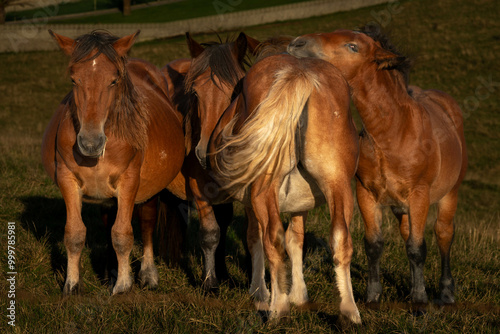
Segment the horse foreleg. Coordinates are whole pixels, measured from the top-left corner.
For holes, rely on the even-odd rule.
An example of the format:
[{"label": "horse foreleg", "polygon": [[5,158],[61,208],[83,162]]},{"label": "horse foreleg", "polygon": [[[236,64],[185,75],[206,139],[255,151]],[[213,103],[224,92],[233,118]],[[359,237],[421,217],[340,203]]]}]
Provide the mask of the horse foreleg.
[{"label": "horse foreleg", "polygon": [[456,189],[441,199],[438,204],[438,216],[434,228],[438,246],[440,251],[441,259],[440,299],[445,303],[450,304],[455,302],[454,295],[454,280],[451,273],[450,262],[450,251],[454,236],[454,224],[453,219],[456,211],[458,198]]},{"label": "horse foreleg", "polygon": [[411,282],[412,286],[411,293],[411,299],[413,303],[420,304],[424,304],[428,302],[428,298],[425,289],[425,281],[423,271],[427,252],[426,243],[424,237],[425,228],[429,206],[429,194],[428,189],[424,189],[420,190],[415,190],[410,194],[409,203],[409,228],[410,226],[409,236],[406,242],[406,248],[410,266]]},{"label": "horse foreleg", "polygon": [[267,304],[269,301],[270,293],[266,285],[265,278],[265,262],[262,236],[262,231],[259,225],[259,223],[252,209],[246,207],[245,210],[248,222],[247,233],[247,244],[251,255],[252,267],[251,282],[249,292],[258,303],[257,308],[261,309],[265,308],[261,304]]},{"label": "horse foreleg", "polygon": [[86,229],[81,217],[82,199],[80,189],[73,174],[63,166],[58,167],[58,185],[60,189],[66,205],[67,218],[65,228],[64,239],[64,243],[67,253],[67,275],[65,284],[63,290],[63,295],[69,295],[79,293],[80,287],[79,281],[80,279],[80,265],[81,253],[85,243]]},{"label": "horse foreleg", "polygon": [[116,220],[111,230],[111,235],[113,247],[117,256],[118,270],[118,275],[117,280],[112,292],[113,295],[127,292],[131,289],[132,285],[131,271],[129,258],[133,245],[134,237],[131,223],[133,212],[135,199],[139,184],[139,175],[135,175],[134,171],[128,171],[129,175],[123,174],[122,177],[129,182],[120,184],[118,191],[118,208]]},{"label": "horse foreleg", "polygon": [[145,203],[138,206],[137,208],[141,229],[141,233],[143,245],[143,255],[139,277],[140,283],[142,287],[147,286],[151,288],[155,288],[158,286],[159,276],[154,260],[153,243],[153,234],[157,218],[157,213],[158,197],[156,196]]},{"label": "horse foreleg", "polygon": [[368,276],[366,296],[366,301],[369,303],[373,302],[378,303],[382,292],[382,286],[380,282],[380,259],[383,251],[384,243],[381,227],[382,219],[382,212],[381,208],[374,200],[372,194],[357,181],[356,187],[357,191],[357,197],[359,208],[363,218],[365,233],[364,243],[366,256],[368,261]]},{"label": "horse foreleg", "polygon": [[220,235],[220,229],[215,218],[213,207],[208,202],[199,199],[195,199],[200,221],[200,241],[204,260],[203,275],[203,288],[206,290],[210,290],[218,288],[219,282],[216,275],[215,264],[215,255],[216,249],[219,243]]},{"label": "horse foreleg", "polygon": [[227,231],[228,227],[232,221],[233,217],[233,203],[226,203],[224,204],[214,205],[213,207],[215,218],[220,229],[220,233],[219,242],[215,254],[215,264],[216,276],[219,280],[224,281],[230,278],[229,276],[225,260],[226,252],[225,250],[226,246],[226,239]]},{"label": "horse foreleg", "polygon": [[290,302],[296,305],[302,305],[308,301],[308,296],[303,274],[303,255],[304,233],[305,230],[304,225],[307,218],[307,212],[303,212],[299,213],[296,213],[292,215],[291,221],[286,231],[286,250],[291,261],[292,271],[292,284],[289,295]]}]

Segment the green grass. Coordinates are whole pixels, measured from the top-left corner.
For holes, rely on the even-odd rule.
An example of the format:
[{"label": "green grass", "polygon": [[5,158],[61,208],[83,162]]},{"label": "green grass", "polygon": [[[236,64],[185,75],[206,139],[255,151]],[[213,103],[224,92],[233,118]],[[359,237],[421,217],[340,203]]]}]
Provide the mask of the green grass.
[{"label": "green grass", "polygon": [[[214,1],[202,0],[185,0],[160,6],[133,10],[131,16],[123,16],[122,13],[116,13],[54,21],[53,23],[68,24],[66,23],[77,24],[82,23],[93,24],[116,23],[139,23],[168,22],[180,20],[221,14],[287,4],[308,1],[312,0],[254,0],[250,1],[240,0],[218,0]],[[93,11],[93,2],[89,1],[83,1],[72,4],[58,5],[56,14],[51,16]],[[35,14],[39,16],[41,12],[48,14],[54,12],[54,8],[50,7],[46,9],[30,10],[14,13],[7,15],[7,20],[27,18],[32,18]],[[98,0],[98,9],[104,9],[116,7],[110,4],[111,0]]]},{"label": "green grass", "polygon": [[[27,5],[25,10],[7,13],[6,17],[6,21],[11,21],[36,18],[42,16],[50,17],[55,16],[89,12],[94,11],[94,0],[84,0],[79,2],[62,3],[55,6],[53,5],[46,7],[31,9]],[[116,7],[112,0],[96,0],[96,9],[99,10],[114,8]]]},{"label": "green grass", "polygon": [[[384,290],[380,309],[372,309],[362,302],[366,286],[367,266],[363,248],[363,225],[356,208],[351,230],[355,252],[351,269],[353,289],[364,324],[361,328],[347,324],[339,316],[339,300],[331,256],[326,246],[329,226],[329,212],[323,207],[310,212],[306,228],[307,250],[303,268],[312,305],[302,308],[292,308],[291,318],[283,322],[262,324],[247,293],[248,284],[244,246],[245,228],[242,207],[237,205],[235,221],[229,232],[227,262],[232,280],[223,284],[218,295],[204,294],[201,289],[201,252],[198,245],[196,216],[191,219],[183,264],[180,268],[169,267],[158,257],[160,285],[157,291],[141,290],[136,284],[131,294],[110,298],[107,286],[103,282],[106,251],[104,232],[97,207],[85,204],[83,214],[88,230],[86,246],[82,256],[82,279],[84,290],[82,296],[62,300],[61,289],[65,278],[66,254],[62,243],[65,219],[65,207],[58,190],[45,174],[40,161],[40,146],[44,129],[59,102],[72,86],[65,72],[68,59],[61,52],[37,52],[0,55],[0,97],[0,246],[0,308],[5,311],[7,298],[6,269],[7,220],[16,222],[17,249],[16,326],[14,332],[47,333],[59,332],[104,333],[140,332],[277,333],[320,333],[340,331],[366,333],[497,333],[500,326],[500,228],[500,142],[499,53],[500,26],[494,0],[459,1],[441,0],[404,1],[399,14],[393,15],[389,26],[395,40],[416,57],[417,63],[411,78],[411,84],[448,91],[459,103],[481,97],[476,108],[465,108],[465,129],[470,165],[466,179],[461,189],[452,254],[452,269],[457,285],[457,306],[442,309],[432,302],[423,316],[413,316],[407,298],[410,291],[409,269],[404,247],[396,222],[387,214],[383,224],[386,245],[381,265]],[[345,28],[353,28],[373,19],[372,11],[379,12],[388,8],[383,5],[307,20],[273,24],[245,29],[246,33],[260,39],[276,34],[296,35]],[[184,39],[177,38],[139,44],[132,49],[132,56],[146,59],[159,66],[188,54]],[[431,301],[439,297],[440,262],[432,227],[437,212],[431,208],[426,233],[428,253],[425,269],[426,287]],[[132,260],[135,274],[141,253],[140,235],[136,232]],[[495,84],[489,93],[481,88],[481,77],[488,80],[489,75]],[[11,329],[3,316],[0,322],[0,333]],[[194,36],[199,41],[214,40],[214,35]]]},{"label": "green grass", "polygon": [[94,24],[115,23],[144,23],[167,22],[180,20],[221,14],[240,11],[293,3],[304,1],[302,0],[269,0],[235,1],[221,0],[217,1],[195,0],[185,0],[183,1],[157,7],[147,8],[134,10],[130,16],[124,16],[120,13],[103,15],[62,21],[57,21],[57,23],[90,23]]}]

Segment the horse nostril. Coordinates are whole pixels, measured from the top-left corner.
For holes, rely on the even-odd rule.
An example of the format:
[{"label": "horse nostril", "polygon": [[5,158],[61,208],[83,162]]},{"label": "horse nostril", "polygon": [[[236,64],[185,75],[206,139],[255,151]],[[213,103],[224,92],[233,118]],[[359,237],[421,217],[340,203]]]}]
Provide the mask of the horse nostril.
[{"label": "horse nostril", "polygon": [[291,46],[295,48],[300,48],[306,45],[306,41],[302,39],[303,40],[296,40],[291,43]]}]

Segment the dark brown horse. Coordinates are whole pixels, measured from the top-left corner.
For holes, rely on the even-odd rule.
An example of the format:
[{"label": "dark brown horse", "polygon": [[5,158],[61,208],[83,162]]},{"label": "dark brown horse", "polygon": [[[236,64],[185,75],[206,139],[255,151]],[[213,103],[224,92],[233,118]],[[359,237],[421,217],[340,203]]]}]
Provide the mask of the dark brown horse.
[{"label": "dark brown horse", "polygon": [[[175,113],[168,96],[168,89],[164,76],[156,67],[144,61],[125,57],[138,33],[119,39],[107,33],[97,31],[79,37],[75,40],[50,32],[63,51],[71,57],[68,70],[73,84],[73,90],[64,98],[51,120],[45,132],[42,147],[42,159],[45,169],[60,189],[66,205],[67,213],[64,240],[68,257],[67,276],[63,292],[70,295],[78,286],[80,258],[85,241],[86,229],[81,216],[82,200],[101,203],[116,197],[118,206],[117,217],[111,231],[112,243],[118,259],[118,275],[113,294],[129,291],[132,285],[129,255],[133,245],[133,234],[131,221],[134,204],[146,202],[163,189],[178,175],[184,160],[184,139],[181,122]],[[157,285],[158,276],[153,259],[152,243],[145,243],[140,276],[151,285]],[[142,231],[152,234],[155,221],[146,219],[146,224],[151,224]],[[145,235],[142,239],[151,241],[151,235]]]},{"label": "dark brown horse", "polygon": [[441,256],[441,300],[445,303],[454,303],[454,282],[450,268],[450,250],[454,234],[453,220],[457,206],[458,189],[465,175],[467,164],[466,146],[464,137],[462,113],[458,105],[449,95],[437,90],[423,90],[418,87],[408,85],[409,59],[399,53],[376,26],[368,26],[359,31],[340,30],[330,33],[305,35],[293,40],[288,49],[290,53],[299,57],[316,57],[326,60],[340,69],[350,85],[354,102],[364,123],[364,130],[361,135],[361,151],[357,177],[357,198],[365,225],[365,244],[369,268],[367,302],[379,302],[382,291],[380,282],[379,262],[383,247],[383,240],[381,228],[383,206],[389,206],[400,222],[400,230],[405,243],[410,264],[411,280],[411,300],[416,303],[426,303],[428,299],[425,289],[423,270],[426,254],[424,231],[430,203],[438,203],[438,215],[434,229]]},{"label": "dark brown horse", "polygon": [[[208,156],[217,180],[231,196],[245,204],[249,222],[247,239],[254,267],[251,290],[258,302],[268,302],[269,296],[263,280],[262,244],[270,264],[271,282],[271,297],[270,308],[272,317],[280,317],[288,312],[288,300],[301,305],[307,300],[307,293],[301,270],[302,264],[301,243],[307,211],[323,203],[328,202],[332,219],[330,240],[336,266],[338,288],[341,294],[341,312],[358,324],[361,320],[353,298],[350,275],[350,263],[352,255],[352,244],[348,228],[352,218],[353,200],[350,182],[355,172],[358,155],[358,141],[349,109],[349,96],[347,84],[338,71],[328,63],[314,59],[302,60],[286,55],[267,57],[253,65],[243,80],[242,91],[226,110],[199,104],[199,111],[201,118],[220,116],[215,130],[202,133],[197,152],[199,159],[205,159],[207,139],[203,134],[212,132]],[[200,101],[209,98],[204,94],[218,94],[220,100],[232,91],[223,92],[224,85],[217,85],[220,79],[210,80],[214,73],[208,68],[193,75],[190,86],[196,93]],[[289,298],[284,282],[286,278],[284,262],[285,245],[294,267],[294,275]],[[292,225],[285,235],[279,212],[293,212]]]}]

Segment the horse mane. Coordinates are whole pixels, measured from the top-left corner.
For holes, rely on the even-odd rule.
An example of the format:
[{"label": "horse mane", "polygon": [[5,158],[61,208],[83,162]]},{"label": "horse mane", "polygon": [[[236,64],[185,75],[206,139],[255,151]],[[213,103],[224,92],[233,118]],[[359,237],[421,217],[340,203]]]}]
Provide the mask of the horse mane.
[{"label": "horse mane", "polygon": [[[118,55],[112,44],[120,39],[106,31],[100,30],[95,30],[90,33],[80,36],[75,39],[75,47],[70,60],[69,69],[76,64],[90,61],[103,54],[108,58],[117,69],[119,76],[117,84],[118,95],[109,112],[105,127],[110,130],[112,134],[128,143],[135,149],[140,151],[144,151],[147,145],[148,138],[147,132],[150,119],[148,109],[144,100],[138,93],[131,80],[126,69],[127,57]],[[72,117],[76,128],[79,128],[79,124],[76,114],[76,104],[72,98],[68,109]],[[95,49],[96,53],[92,55]]]},{"label": "horse mane", "polygon": [[398,61],[392,66],[386,68],[396,70],[402,74],[405,81],[406,87],[408,87],[409,79],[410,72],[413,65],[413,60],[409,57],[400,52],[396,46],[391,42],[389,37],[387,33],[383,32],[381,28],[378,24],[366,24],[365,26],[361,27],[358,31],[365,34],[371,38],[376,42],[379,42],[382,48],[395,54],[399,57]]},{"label": "horse mane", "polygon": [[280,35],[278,36],[273,36],[262,42],[258,45],[254,52],[256,56],[254,63],[255,63],[267,57],[287,52],[287,47],[290,43],[295,37],[290,36],[286,35]]},{"label": "horse mane", "polygon": [[[192,90],[195,80],[210,67],[210,77],[212,81],[217,87],[222,88],[220,84],[224,83],[234,88],[240,80],[240,71],[237,69],[244,71],[244,65],[248,65],[248,62],[244,59],[242,64],[236,60],[231,51],[233,43],[228,41],[224,43],[220,41],[218,42],[214,42],[202,43],[201,45],[205,47],[204,51],[197,57],[193,59],[190,69],[187,74],[185,81],[185,87],[186,91]],[[219,80],[218,83],[215,79],[216,76]]]}]

